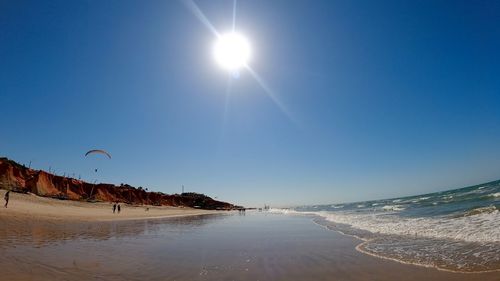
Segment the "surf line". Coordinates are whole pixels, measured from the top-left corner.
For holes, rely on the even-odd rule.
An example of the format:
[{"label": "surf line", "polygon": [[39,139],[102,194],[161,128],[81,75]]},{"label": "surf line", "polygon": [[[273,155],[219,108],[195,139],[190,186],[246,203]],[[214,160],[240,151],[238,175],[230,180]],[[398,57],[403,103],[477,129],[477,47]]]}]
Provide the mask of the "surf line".
[{"label": "surf line", "polygon": [[375,239],[365,239],[358,236],[352,234],[348,234],[336,229],[329,228],[328,226],[320,224],[318,220],[324,219],[316,214],[307,214],[312,215],[318,217],[311,219],[313,223],[329,231],[334,231],[342,235],[354,238],[361,241],[355,248],[355,250],[361,253],[378,258],[392,261],[397,262],[403,264],[435,269],[440,271],[461,274],[480,274],[485,273],[500,272],[500,269],[483,270],[475,271],[462,271],[449,269],[445,268],[435,265],[426,264],[415,262],[410,262],[395,258],[385,256],[373,253],[367,250],[363,249],[363,246],[369,243]]}]

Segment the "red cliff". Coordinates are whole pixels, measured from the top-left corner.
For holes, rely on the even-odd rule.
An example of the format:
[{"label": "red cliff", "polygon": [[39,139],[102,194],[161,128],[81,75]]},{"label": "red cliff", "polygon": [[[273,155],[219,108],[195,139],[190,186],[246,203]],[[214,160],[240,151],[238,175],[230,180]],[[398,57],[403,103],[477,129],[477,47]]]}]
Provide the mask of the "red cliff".
[{"label": "red cliff", "polygon": [[0,158],[0,188],[11,190],[16,192],[31,193],[41,196],[63,199],[76,200],[98,201],[121,202],[132,204],[143,204],[163,206],[180,206],[193,207],[205,209],[219,209],[226,210],[238,208],[239,207],[229,203],[218,201],[202,194],[194,193],[187,193],[170,195],[159,192],[149,192],[141,188],[136,188],[129,185],[122,185],[118,186],[111,184],[93,184],[72,178],[64,177],[51,174],[41,170],[30,169],[13,161],[6,158]]}]

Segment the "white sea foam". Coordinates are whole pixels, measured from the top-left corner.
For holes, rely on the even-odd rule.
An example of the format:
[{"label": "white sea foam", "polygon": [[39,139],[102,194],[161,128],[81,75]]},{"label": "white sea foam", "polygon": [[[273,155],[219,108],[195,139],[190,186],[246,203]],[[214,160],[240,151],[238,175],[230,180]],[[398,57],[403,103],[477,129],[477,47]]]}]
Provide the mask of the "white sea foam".
[{"label": "white sea foam", "polygon": [[269,212],[273,213],[290,214],[304,214],[311,213],[309,214],[314,214],[317,212],[299,212],[292,209],[284,208],[271,208],[270,207]]},{"label": "white sea foam", "polygon": [[381,257],[412,264],[416,264],[428,267],[436,267],[440,269],[463,272],[471,272],[492,271],[499,270],[500,252],[500,248],[497,243],[486,243],[482,244],[462,242],[458,242],[450,240],[433,240],[423,239],[416,237],[382,237],[377,239],[364,242],[357,247],[359,251]]},{"label": "white sea foam", "polygon": [[401,205],[386,205],[382,207],[383,210],[388,211],[400,211],[406,209]]},{"label": "white sea foam", "polygon": [[430,197],[419,197],[421,198],[417,198],[411,201],[413,203],[418,203],[418,202],[426,200],[432,198]]},{"label": "white sea foam", "polygon": [[500,212],[497,210],[489,212],[485,212],[474,215],[455,218],[404,218],[396,216],[365,214],[345,214],[335,213],[323,214],[327,220],[335,222],[348,224],[356,228],[369,231],[373,233],[404,235],[416,235],[422,237],[450,239],[460,240],[470,242],[500,242]]},{"label": "white sea foam", "polygon": [[496,243],[500,242],[500,213],[497,209],[489,212],[481,212],[468,216],[455,217],[413,218],[405,218],[393,214],[381,213],[371,213],[369,214],[341,212],[337,211],[333,212],[319,211],[321,212],[300,212],[289,210],[274,210],[277,212],[288,214],[314,214],[322,217],[331,222],[349,225],[355,228],[371,232],[376,234],[399,235],[408,235],[420,237],[443,239],[451,239],[468,242],[491,242]]},{"label": "white sea foam", "polygon": [[311,212],[301,212],[279,211],[288,214],[302,214],[318,216],[322,219],[315,219],[316,222],[336,231],[359,238],[365,241],[356,248],[362,252],[407,263],[429,266],[447,270],[466,272],[475,272],[496,270],[500,271],[500,208],[497,204],[500,199],[500,183],[486,185],[476,188],[466,188],[454,191],[449,191],[410,197],[347,204],[341,209],[336,209],[337,205],[325,206],[315,209],[308,207],[303,208]]}]

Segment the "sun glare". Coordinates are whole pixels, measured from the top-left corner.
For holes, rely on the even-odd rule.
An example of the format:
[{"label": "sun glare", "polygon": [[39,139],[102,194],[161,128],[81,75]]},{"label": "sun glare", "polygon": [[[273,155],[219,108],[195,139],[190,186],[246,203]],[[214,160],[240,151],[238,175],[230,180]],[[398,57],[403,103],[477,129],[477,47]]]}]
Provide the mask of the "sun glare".
[{"label": "sun glare", "polygon": [[220,66],[225,69],[231,71],[236,71],[241,68],[245,66],[250,58],[251,52],[250,44],[246,38],[240,34],[232,32],[220,36],[215,44],[214,49],[214,55],[215,59]]}]

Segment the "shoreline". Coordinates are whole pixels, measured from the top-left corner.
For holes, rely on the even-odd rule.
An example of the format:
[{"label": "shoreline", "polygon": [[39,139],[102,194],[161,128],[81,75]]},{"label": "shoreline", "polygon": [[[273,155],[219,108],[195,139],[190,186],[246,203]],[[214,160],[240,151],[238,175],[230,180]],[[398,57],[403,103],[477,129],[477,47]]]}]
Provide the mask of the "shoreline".
[{"label": "shoreline", "polygon": [[400,259],[395,258],[381,255],[373,253],[367,250],[363,249],[364,245],[370,242],[371,240],[364,239],[355,235],[345,233],[337,229],[333,229],[325,225],[323,225],[317,222],[316,219],[324,219],[313,214],[305,214],[295,213],[291,216],[301,216],[310,217],[312,222],[316,225],[329,231],[333,231],[340,234],[344,236],[354,238],[360,242],[355,246],[355,250],[360,253],[380,259],[387,260],[405,265],[415,266],[424,268],[433,269],[444,272],[458,274],[468,274],[472,275],[489,274],[497,272],[500,272],[500,269],[483,270],[471,271],[462,271],[449,269],[441,267],[435,265],[431,265],[414,262],[405,261]]},{"label": "shoreline", "polygon": [[475,271],[460,271],[448,269],[437,266],[423,264],[405,261],[394,258],[384,256],[375,254],[361,248],[370,240],[366,241],[362,240],[357,237],[350,235],[348,235],[336,230],[332,230],[344,235],[353,237],[362,241],[362,242],[355,247],[355,250],[366,255],[372,256],[376,258],[387,260],[395,262],[406,265],[410,265],[415,266],[432,269],[445,272],[457,274],[485,274],[489,273],[500,272],[500,269],[489,270]]},{"label": "shoreline", "polygon": [[121,213],[113,213],[112,209],[113,203],[109,202],[87,202],[68,200],[62,200],[38,196],[34,194],[26,194],[11,192],[8,208],[3,207],[4,202],[3,197],[7,190],[0,190],[0,196],[2,203],[0,213],[0,218],[4,217],[16,220],[24,220],[28,219],[41,220],[70,221],[92,222],[115,221],[121,221],[168,218],[190,216],[218,214],[228,213],[227,211],[205,210],[186,207],[157,206],[145,205],[130,205],[121,203]]},{"label": "shoreline", "polygon": [[145,220],[105,222],[30,220],[23,217],[22,221],[5,220],[5,227],[0,229],[1,244],[0,269],[7,280],[32,280],[35,275],[37,280],[67,280],[69,275],[74,280],[88,280],[98,277],[103,280],[256,280],[297,281],[308,280],[329,281],[334,275],[340,280],[363,281],[376,279],[417,281],[421,280],[476,281],[497,280],[498,273],[460,274],[397,262],[365,254],[355,249],[360,240],[311,222],[310,218],[297,216],[285,216],[263,212],[250,212],[246,214],[232,213],[224,216],[206,215],[163,220]]},{"label": "shoreline", "polygon": [[[106,222],[118,222],[137,221],[140,225],[142,220],[158,220],[168,218],[206,217],[208,221],[213,215],[229,214],[236,214],[233,212],[195,209],[186,207],[150,206],[145,205],[141,206],[122,205],[122,213],[113,215],[111,202],[99,202],[95,203],[48,198],[30,194],[11,193],[11,199],[9,203],[9,208],[3,208],[3,200],[0,209],[0,220],[5,219],[10,225],[11,230],[15,228],[14,233],[20,229],[29,229],[35,227],[36,234],[27,233],[28,237],[35,234],[39,236],[45,232],[50,233],[51,225],[57,226],[53,235],[60,231],[64,237],[81,235],[80,230],[85,233],[87,226],[96,227],[102,227],[97,223]],[[458,271],[440,267],[436,265],[421,264],[372,253],[362,247],[370,241],[329,227],[316,221],[316,216],[308,214],[295,214],[290,217],[304,217],[314,225],[342,236],[352,238],[352,251],[356,252],[363,256],[372,257],[381,261],[395,262],[398,264],[418,268],[447,273],[466,278],[466,276],[488,277],[492,274],[496,274],[499,270]],[[5,194],[5,190],[0,190],[0,199]],[[78,229],[73,231],[70,229]]]}]

